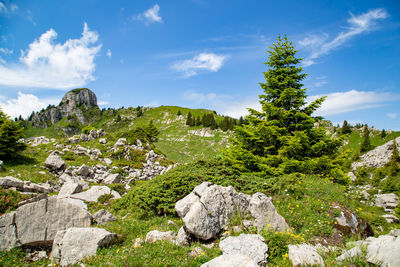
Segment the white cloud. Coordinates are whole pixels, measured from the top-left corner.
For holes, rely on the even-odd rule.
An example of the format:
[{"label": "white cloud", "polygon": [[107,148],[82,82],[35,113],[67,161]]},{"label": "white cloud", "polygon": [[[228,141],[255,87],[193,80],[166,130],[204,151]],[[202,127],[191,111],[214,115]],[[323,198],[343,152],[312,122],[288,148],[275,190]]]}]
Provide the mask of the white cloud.
[{"label": "white cloud", "polygon": [[10,8],[11,12],[14,12],[18,10],[18,6],[16,4],[12,3],[11,5],[10,3]]},{"label": "white cloud", "polygon": [[[381,106],[390,101],[394,101],[399,99],[399,96],[388,93],[380,93],[372,91],[363,91],[352,90],[345,92],[337,92],[326,95],[327,96],[326,100],[322,103],[321,107],[314,114],[322,116],[338,114],[353,111],[372,108]],[[310,102],[325,95],[323,95],[315,95],[311,96],[307,99],[309,103]]]},{"label": "white cloud", "polygon": [[[8,55],[9,55],[13,54],[13,50],[12,50],[5,48],[0,48],[0,54],[2,53],[3,54],[7,56]],[[0,56],[0,64],[4,64],[7,62]]]},{"label": "white cloud", "polygon": [[0,2],[0,13],[3,12],[5,12],[3,13],[7,12],[7,7],[3,4],[5,3]]},{"label": "white cloud", "polygon": [[18,97],[15,99],[8,99],[3,96],[0,96],[0,108],[7,114],[12,118],[21,116],[26,119],[33,111],[38,111],[42,109],[42,108],[46,108],[49,104],[55,105],[59,104],[61,98],[48,98],[40,99],[36,96],[32,94],[25,94],[21,92],[18,92]]},{"label": "white cloud", "polygon": [[106,53],[106,56],[111,59],[112,55],[112,53],[110,49],[108,49]]},{"label": "white cloud", "polygon": [[315,60],[324,55],[329,53],[330,51],[339,47],[355,36],[366,32],[374,30],[375,27],[378,20],[384,19],[388,17],[388,14],[385,9],[381,8],[377,8],[369,11],[358,16],[351,14],[351,18],[347,19],[348,25],[346,30],[341,32],[333,39],[329,41],[329,37],[328,34],[316,35],[310,35],[298,43],[307,49],[311,50],[310,55],[304,59],[303,64],[305,66],[309,66],[315,64]]},{"label": "white cloud", "polygon": [[154,22],[162,23],[162,17],[159,15],[160,7],[157,3],[153,7],[147,10],[142,14],[138,15],[135,19],[143,21],[147,24],[156,23]]},{"label": "white cloud", "polygon": [[85,85],[87,82],[95,79],[92,75],[95,69],[94,58],[101,49],[101,45],[94,46],[98,39],[98,34],[90,30],[85,22],[84,28],[80,39],[69,39],[63,44],[52,42],[57,38],[57,34],[52,28],[31,43],[26,51],[21,51],[21,56],[18,63],[5,65],[0,65],[0,84],[8,86],[17,86],[65,89]]},{"label": "white cloud", "polygon": [[110,103],[108,101],[100,100],[98,102],[99,107],[100,106],[108,105]]},{"label": "white cloud", "polygon": [[173,63],[171,67],[173,69],[184,73],[184,77],[190,77],[198,74],[198,71],[202,70],[206,70],[216,72],[222,67],[228,57],[224,55],[219,55],[212,53],[202,53],[195,56],[191,59],[184,60]]},{"label": "white cloud", "polygon": [[398,114],[396,113],[388,113],[387,116],[392,119],[396,119],[398,116]]}]

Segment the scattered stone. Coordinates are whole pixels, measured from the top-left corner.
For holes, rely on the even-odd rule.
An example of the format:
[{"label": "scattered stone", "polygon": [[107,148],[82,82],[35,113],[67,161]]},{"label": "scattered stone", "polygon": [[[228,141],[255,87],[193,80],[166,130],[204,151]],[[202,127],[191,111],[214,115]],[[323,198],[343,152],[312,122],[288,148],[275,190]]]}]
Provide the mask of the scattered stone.
[{"label": "scattered stone", "polygon": [[174,221],[170,220],[169,221],[168,219],[167,224],[170,225],[176,226],[176,223]]},{"label": "scattered stone", "polygon": [[102,144],[106,144],[107,142],[108,141],[104,138],[100,138],[102,139],[99,139],[99,143]]},{"label": "scattered stone", "polygon": [[355,247],[347,251],[341,255],[336,258],[337,263],[338,262],[341,262],[347,259],[352,258],[359,257],[363,255],[361,249],[359,247]]},{"label": "scattered stone", "polygon": [[121,182],[121,178],[122,178],[120,174],[119,173],[115,173],[113,174],[109,174],[103,179],[103,183],[108,184],[112,184]]},{"label": "scattered stone", "polygon": [[352,172],[348,172],[348,175],[351,181],[353,182],[357,179],[356,175]]},{"label": "scattered stone", "polygon": [[14,188],[19,191],[22,192],[27,192],[46,193],[50,193],[52,190],[49,184],[41,184],[41,185],[33,183],[29,181],[23,181],[17,178],[11,176],[7,176],[5,177],[0,177],[0,187],[2,187],[6,189],[9,188]]},{"label": "scattered stone", "polygon": [[364,237],[373,236],[374,234],[372,228],[367,221],[359,217],[356,213],[349,209],[337,203],[332,203],[331,208],[340,210],[340,216],[336,217],[335,218],[338,223],[333,226],[344,234],[359,234]]},{"label": "scattered stone", "polygon": [[367,244],[367,253],[366,258],[368,262],[382,266],[400,266],[400,253],[399,255],[400,247],[400,237],[397,237],[389,235],[382,235],[377,238],[371,237],[367,238],[363,244],[363,245]]},{"label": "scattered stone", "polygon": [[34,147],[42,144],[49,144],[50,142],[50,141],[47,137],[43,136],[38,136],[40,137],[33,137],[28,139],[27,142],[30,145]]},{"label": "scattered stone", "polygon": [[288,246],[289,250],[288,256],[294,267],[295,266],[303,266],[314,265],[325,266],[323,259],[318,253],[315,247],[311,245],[307,244],[301,244],[299,245],[290,245]]},{"label": "scattered stone", "polygon": [[71,198],[78,199],[89,202],[97,202],[99,197],[109,194],[113,195],[113,199],[117,199],[121,198],[120,194],[106,186],[92,186],[91,188],[86,191],[80,193],[74,194],[70,196]]},{"label": "scattered stone", "polygon": [[396,237],[400,237],[400,229],[394,229],[390,231],[389,234],[390,235]]},{"label": "scattered stone", "polygon": [[191,237],[189,233],[185,230],[184,226],[182,226],[179,230],[176,239],[176,244],[180,246],[189,246],[191,241]]},{"label": "scattered stone", "polygon": [[25,257],[24,258],[25,261],[29,261],[34,262],[41,260],[46,259],[48,258],[47,253],[46,251],[36,251],[32,253],[27,253]]},{"label": "scattered stone", "polygon": [[395,216],[392,214],[386,214],[381,216],[384,218],[385,218],[388,223],[397,223],[399,222],[399,218]]},{"label": "scattered stone", "polygon": [[65,162],[61,157],[54,153],[51,153],[47,158],[44,164],[44,166],[48,168],[50,171],[55,172],[60,172],[65,170],[66,166]]},{"label": "scattered stone", "polygon": [[114,162],[112,160],[108,158],[104,158],[104,163],[108,165],[110,165]]},{"label": "scattered stone", "polygon": [[394,193],[391,193],[387,194],[377,194],[376,196],[375,205],[379,207],[383,207],[387,212],[393,212],[394,210],[397,206],[399,202],[399,200],[398,196]]},{"label": "scattered stone", "polygon": [[80,166],[77,172],[80,175],[84,177],[85,177],[89,176],[91,172],[90,167],[84,164],[83,166],[82,164],[81,168]]},{"label": "scattered stone", "polygon": [[233,267],[258,267],[258,266],[255,261],[248,257],[243,255],[225,255],[225,254],[215,258],[208,262],[204,263],[201,267],[222,267],[226,266]]},{"label": "scattered stone", "polygon": [[54,240],[51,257],[54,261],[62,266],[66,266],[75,264],[86,257],[96,255],[97,249],[108,245],[116,238],[116,234],[108,232],[107,230],[99,228],[77,228],[73,227],[63,231],[58,231]]},{"label": "scattered stone", "polygon": [[116,217],[107,211],[103,209],[101,209],[93,215],[93,217],[97,223],[97,224],[101,225],[109,222],[116,221],[117,219]]},{"label": "scattered stone", "polygon": [[230,236],[220,242],[219,246],[222,251],[224,255],[244,255],[250,258],[260,266],[265,266],[267,263],[268,253],[267,255],[268,250],[268,246],[264,242],[264,238],[257,234],[242,234],[236,237]]},{"label": "scattered stone", "polygon": [[146,236],[145,242],[152,243],[160,240],[164,240],[169,241],[173,243],[175,242],[176,235],[175,234],[173,231],[163,232],[157,230],[153,230],[153,231],[148,232]]},{"label": "scattered stone", "polygon": [[58,198],[63,198],[71,196],[73,194],[82,192],[82,187],[80,184],[72,182],[65,182],[61,188],[58,195]]}]

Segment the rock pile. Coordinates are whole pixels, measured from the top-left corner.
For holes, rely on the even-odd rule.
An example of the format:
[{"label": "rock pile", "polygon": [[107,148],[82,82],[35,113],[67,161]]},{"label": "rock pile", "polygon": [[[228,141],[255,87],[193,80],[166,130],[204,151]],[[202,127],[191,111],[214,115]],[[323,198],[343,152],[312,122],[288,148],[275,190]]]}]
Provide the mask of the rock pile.
[{"label": "rock pile", "polygon": [[33,183],[29,181],[23,181],[17,178],[11,176],[8,176],[4,177],[0,177],[0,187],[7,189],[11,188],[15,188],[17,190],[21,192],[45,193],[49,193],[53,191],[50,185],[46,183],[47,184],[39,184]]}]

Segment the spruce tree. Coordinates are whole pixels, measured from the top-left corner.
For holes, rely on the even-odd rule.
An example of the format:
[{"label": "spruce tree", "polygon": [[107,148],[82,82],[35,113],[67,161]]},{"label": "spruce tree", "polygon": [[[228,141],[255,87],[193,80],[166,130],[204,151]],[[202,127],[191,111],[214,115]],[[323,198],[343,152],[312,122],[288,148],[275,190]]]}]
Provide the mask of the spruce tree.
[{"label": "spruce tree", "polygon": [[306,106],[306,90],[301,82],[305,79],[306,74],[302,73],[303,69],[299,65],[302,59],[296,57],[297,51],[287,37],[282,38],[279,36],[275,44],[270,47],[267,65],[269,69],[264,74],[266,83],[259,83],[265,94],[259,95],[262,110],[247,109],[250,114],[246,118],[248,125],[243,124],[239,127],[235,127],[230,147],[225,150],[223,154],[227,163],[242,171],[261,172],[271,175],[278,175],[284,173],[300,172],[311,173],[329,173],[334,169],[336,174],[341,173],[333,161],[337,153],[341,140],[328,137],[322,127],[313,127],[317,119],[310,115],[323,103],[324,98],[317,99]]},{"label": "spruce tree", "polygon": [[381,132],[380,136],[382,139],[386,137],[387,135],[386,131],[385,130],[384,128]]},{"label": "spruce tree", "polygon": [[187,116],[186,125],[191,126],[192,126],[193,121],[191,112],[189,112]]},{"label": "spruce tree", "polygon": [[342,134],[350,134],[352,131],[350,126],[346,120],[344,120],[341,130]]},{"label": "spruce tree", "polygon": [[151,142],[153,143],[158,141],[158,137],[159,132],[158,128],[154,125],[153,120],[150,120],[149,124],[145,127],[145,130]]},{"label": "spruce tree", "polygon": [[23,128],[17,123],[13,121],[0,109],[0,158],[5,158],[3,159],[14,157],[18,154],[17,153],[25,149],[26,147],[25,143],[18,142],[23,136]]},{"label": "spruce tree", "polygon": [[370,132],[368,126],[369,125],[365,125],[363,131],[363,138],[360,147],[360,152],[363,153],[369,151],[371,149]]}]

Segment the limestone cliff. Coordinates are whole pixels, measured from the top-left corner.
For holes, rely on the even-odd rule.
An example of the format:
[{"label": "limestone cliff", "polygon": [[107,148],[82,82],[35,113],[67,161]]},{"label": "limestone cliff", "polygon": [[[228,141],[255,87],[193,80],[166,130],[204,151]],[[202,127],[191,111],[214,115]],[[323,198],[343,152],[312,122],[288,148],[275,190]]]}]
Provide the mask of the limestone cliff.
[{"label": "limestone cliff", "polygon": [[97,98],[95,94],[90,90],[86,88],[81,88],[79,89],[74,89],[66,93],[58,106],[50,106],[43,110],[39,112],[35,112],[31,115],[30,120],[35,128],[36,127],[45,128],[60,121],[61,120],[66,117],[73,120],[77,120],[81,124],[86,124],[91,122],[97,117],[92,114],[99,111],[97,103]]}]

